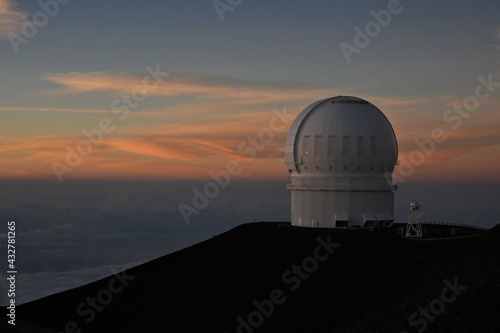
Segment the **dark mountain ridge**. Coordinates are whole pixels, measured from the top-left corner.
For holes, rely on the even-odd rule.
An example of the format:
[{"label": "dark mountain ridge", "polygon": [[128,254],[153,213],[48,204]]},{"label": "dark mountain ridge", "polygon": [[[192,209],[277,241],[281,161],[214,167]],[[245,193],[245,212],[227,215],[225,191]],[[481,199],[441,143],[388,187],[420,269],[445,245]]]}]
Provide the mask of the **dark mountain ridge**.
[{"label": "dark mountain ridge", "polygon": [[[483,332],[493,332],[498,326],[499,295],[498,280],[492,279],[499,270],[500,226],[480,235],[437,240],[413,240],[375,231],[371,232],[347,230],[299,228],[286,223],[260,223],[242,224],[227,232],[195,245],[84,286],[53,295],[18,306],[16,319],[60,332],[157,332],[159,328],[181,332],[312,332],[416,332],[421,326],[409,326],[408,317],[420,306],[425,307],[444,288],[443,279],[451,281],[458,275],[460,283],[467,282],[468,289],[435,320],[426,326],[427,332],[446,332],[436,329],[446,327],[455,318],[450,316],[454,308],[474,304],[479,307],[472,312],[460,311],[460,328],[464,328],[464,321],[470,325],[483,325]],[[483,311],[488,318],[477,318]]]}]

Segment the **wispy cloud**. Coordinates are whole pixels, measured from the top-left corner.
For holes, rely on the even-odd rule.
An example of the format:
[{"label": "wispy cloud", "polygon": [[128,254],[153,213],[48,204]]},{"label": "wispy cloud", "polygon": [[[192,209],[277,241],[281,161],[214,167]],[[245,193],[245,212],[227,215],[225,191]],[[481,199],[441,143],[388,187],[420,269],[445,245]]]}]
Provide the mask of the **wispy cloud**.
[{"label": "wispy cloud", "polygon": [[27,15],[18,9],[16,3],[10,0],[0,0],[0,39],[4,39],[7,38],[8,34],[12,32],[17,32],[21,29],[23,22],[23,18]]},{"label": "wispy cloud", "polygon": [[[233,159],[244,163],[249,157],[238,153],[237,146],[247,138],[242,134],[218,132],[204,138],[201,133],[210,127],[204,127],[199,135],[183,134],[181,129],[168,134],[160,133],[106,138],[101,144],[94,146],[91,154],[82,158],[82,162],[71,174],[71,178],[120,178],[134,176],[142,178],[152,177],[168,179],[185,178],[206,178],[209,171],[224,168],[227,162]],[[2,165],[0,177],[5,178],[53,178],[52,161],[64,163],[68,154],[67,147],[74,149],[84,137],[76,135],[45,135],[41,136],[3,137],[0,144]],[[265,150],[259,152],[257,159],[262,161],[251,163],[240,176],[244,178],[256,173],[271,162],[276,166],[268,175],[275,175],[285,171],[280,160],[282,156],[282,146],[285,134],[277,135],[275,140],[266,146]],[[241,131],[251,133],[246,129],[240,128]]]},{"label": "wispy cloud", "polygon": [[[453,101],[457,100],[445,96],[437,100],[433,108],[424,110],[430,113],[419,115],[418,110],[414,110],[408,115],[408,119],[401,119],[395,123],[395,130],[398,135],[399,153],[400,159],[409,160],[413,151],[421,152],[422,148],[416,144],[416,140],[420,142],[426,142],[426,149],[431,149],[430,145],[434,146],[434,151],[426,157],[424,163],[416,168],[416,172],[411,178],[423,180],[428,179],[499,179],[498,170],[500,163],[496,156],[500,156],[500,133],[497,125],[500,121],[498,110],[499,99],[492,97],[488,100],[482,101],[479,108],[473,113],[469,114],[467,118],[461,118],[461,122],[448,123],[443,120],[443,113],[451,107]],[[443,130],[447,138],[445,142],[432,144],[432,131],[438,128]],[[452,103],[447,105],[442,100]],[[459,124],[455,129],[451,126]]]},{"label": "wispy cloud", "polygon": [[[434,143],[435,148],[435,152],[428,157],[425,162],[426,167],[443,163],[452,158],[494,146],[500,146],[500,135],[496,123],[482,124],[480,126],[470,126],[451,132],[445,132],[447,136],[447,140],[443,143]],[[399,141],[400,155],[408,159],[411,152],[420,149],[416,144],[414,138],[401,138]],[[422,142],[430,142],[432,136],[429,135],[425,136],[421,136],[416,139]]]},{"label": "wispy cloud", "polygon": [[130,153],[142,156],[153,157],[169,160],[188,160],[197,157],[197,155],[189,151],[189,146],[181,143],[182,142],[164,142],[164,143],[152,140],[144,140],[144,138],[132,138],[128,139],[120,138],[106,139],[105,147],[114,151]]},{"label": "wispy cloud", "polygon": [[[182,96],[187,96],[209,100],[225,99],[230,100],[238,100],[239,102],[252,101],[260,103],[290,100],[310,96],[312,91],[324,93],[328,90],[311,84],[296,82],[275,82],[243,80],[234,78],[196,74],[171,74],[165,82],[147,91],[148,95],[169,97]],[[61,87],[50,93],[55,95],[108,91],[114,93],[127,93],[138,87],[142,86],[144,74],[138,75],[133,75],[126,73],[98,72],[71,72],[50,74],[44,76],[45,80],[59,85]]]},{"label": "wispy cloud", "polygon": [[88,114],[97,113],[109,113],[111,110],[99,109],[90,109],[68,108],[62,108],[50,107],[52,108],[44,107],[12,107],[0,106],[0,112],[43,112],[66,113],[90,113]]},{"label": "wispy cloud", "polygon": [[[272,108],[286,108],[291,120],[308,104],[326,96],[345,94],[305,83],[258,82],[233,78],[201,75],[172,74],[150,94],[163,96],[168,104],[155,109],[132,112],[126,121],[119,120],[110,110],[100,109],[41,107],[0,107],[0,111],[69,113],[82,114],[107,114],[117,128],[114,132],[106,135],[101,144],[93,147],[92,151],[70,177],[126,177],[133,175],[144,177],[177,178],[206,178],[209,171],[224,168],[227,161],[234,159],[243,163],[249,158],[238,151],[238,146],[268,126],[273,115]],[[443,113],[462,98],[456,96],[438,96],[421,99],[367,95],[362,97],[372,102],[386,114],[393,125],[397,134],[401,156],[407,159],[410,153],[417,148],[415,139],[429,138],[434,128],[443,128],[449,137],[445,143],[437,145],[435,153],[428,157],[421,170],[449,164],[452,160],[468,154],[481,155],[481,151],[495,146],[500,139],[494,124],[498,122],[497,97],[482,102],[479,109],[463,122],[460,128],[454,129],[443,120]],[[74,134],[68,136],[68,130],[54,135],[9,136],[2,139],[2,177],[52,177],[51,162],[56,161],[65,162],[68,146],[74,148],[83,138],[80,127],[76,126]],[[141,84],[144,76],[125,73],[95,72],[79,73],[48,74],[45,79],[58,85],[53,94],[80,94],[102,92],[119,95],[130,91]],[[241,177],[286,177],[286,171],[282,164],[284,139],[290,123],[286,123],[282,132],[275,133],[273,141],[257,154],[257,158],[245,167]],[[171,105],[171,99],[177,99]]]}]

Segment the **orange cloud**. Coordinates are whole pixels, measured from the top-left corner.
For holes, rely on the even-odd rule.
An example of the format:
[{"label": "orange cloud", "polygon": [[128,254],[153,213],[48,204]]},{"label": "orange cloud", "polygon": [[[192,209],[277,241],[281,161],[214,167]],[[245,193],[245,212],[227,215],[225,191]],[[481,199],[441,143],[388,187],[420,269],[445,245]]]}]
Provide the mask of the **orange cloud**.
[{"label": "orange cloud", "polygon": [[[167,135],[157,134],[135,137],[121,137],[111,136],[105,139],[97,146],[92,146],[92,152],[86,156],[81,156],[81,162],[76,167],[67,163],[68,147],[77,152],[79,143],[86,138],[78,135],[52,135],[25,137],[2,137],[0,157],[1,165],[0,178],[20,177],[25,178],[54,178],[55,174],[51,164],[56,161],[71,167],[72,171],[64,173],[63,178],[122,178],[126,177],[151,178],[198,178],[205,179],[210,171],[223,170],[229,160],[236,160],[241,163],[247,163],[249,156],[238,154],[237,145],[242,142],[241,133],[236,138],[219,131],[220,136],[214,135],[208,138],[187,136],[178,131]],[[286,171],[281,162],[283,133],[275,141],[267,145],[263,151],[256,151],[257,158],[248,165],[239,177],[244,178],[254,175],[264,175],[258,170],[267,166],[265,178]],[[276,167],[268,167],[274,163]],[[262,160],[268,161],[263,164]]]},{"label": "orange cloud", "polygon": [[19,10],[14,2],[10,0],[0,0],[0,39],[6,39],[9,33],[17,33],[21,28],[23,24],[23,18],[27,15]]},{"label": "orange cloud", "polygon": [[[93,147],[92,155],[84,157],[82,163],[67,177],[110,178],[137,177],[182,178],[206,178],[209,172],[223,169],[228,161],[234,159],[240,162],[244,167],[242,174],[237,177],[242,179],[278,177],[283,179],[288,175],[283,165],[283,146],[290,123],[283,124],[283,131],[274,134],[272,142],[265,145],[265,150],[257,151],[257,158],[249,162],[249,156],[238,152],[238,146],[248,141],[248,137],[257,135],[262,128],[267,128],[273,116],[272,110],[227,114],[220,114],[197,115],[192,121],[181,117],[170,123],[163,121],[171,116],[167,113],[154,112],[165,117],[152,127],[138,128],[134,123],[121,127],[105,138],[101,145]],[[482,151],[494,146],[500,142],[496,126],[498,114],[493,101],[464,120],[463,126],[456,130],[447,129],[448,140],[444,143],[436,145],[435,153],[427,157],[423,165],[416,168],[414,179],[440,177],[446,177],[447,165],[456,169],[455,162],[460,159],[463,166],[472,167],[467,173],[480,174],[481,165],[462,161],[463,156],[480,156]],[[54,173],[51,167],[53,161],[64,163],[67,154],[66,145],[75,149],[80,140],[85,139],[82,135],[48,135],[27,137],[6,137],[2,139],[0,158],[2,162],[1,177],[52,177]],[[442,119],[437,115],[430,119],[418,119],[418,109],[412,106],[410,110],[414,113],[401,125],[398,119],[392,123],[404,133],[399,137],[400,157],[408,159],[411,152],[419,149],[413,140],[429,138],[432,129],[443,125]],[[294,109],[293,114],[299,113],[300,109]]]},{"label": "orange cloud", "polygon": [[95,113],[110,113],[110,110],[98,109],[90,109],[68,108],[57,108],[53,107],[49,108],[45,107],[4,107],[0,106],[0,112],[44,112],[67,113],[86,113],[90,114]]},{"label": "orange cloud", "polygon": [[[248,81],[222,77],[180,74],[172,74],[162,77],[162,82],[154,87],[146,89],[147,95],[172,97],[177,96],[189,96],[211,100],[223,99],[228,100],[236,100],[241,104],[257,104],[282,102],[310,97],[312,92],[321,93],[324,97],[327,90],[308,86],[304,84],[276,83]],[[143,80],[147,73],[140,75],[133,75],[125,73],[97,72],[70,72],[45,75],[44,80],[58,84],[61,88],[51,94],[68,94],[107,91],[119,94],[124,93],[138,92],[144,90]]]},{"label": "orange cloud", "polygon": [[427,159],[422,166],[417,166],[411,176],[406,179],[416,181],[468,181],[472,180],[479,181],[500,181],[500,174],[498,171],[500,168],[500,145],[499,145],[467,151],[451,151],[447,160],[440,163],[428,164]]},{"label": "orange cloud", "polygon": [[[399,155],[400,161],[405,162],[411,161],[413,156],[413,165],[416,171],[411,175],[411,179],[498,179],[498,171],[500,167],[500,133],[498,129],[500,118],[497,108],[498,99],[492,98],[481,105],[475,112],[470,114],[468,118],[463,118],[460,126],[455,129],[438,117],[428,124],[419,120],[415,120],[416,125],[412,126],[412,122],[405,123],[400,130],[405,134],[398,139],[400,151]],[[433,143],[431,133],[434,128],[442,128],[447,138],[443,143]],[[421,155],[424,150],[434,150],[428,155],[426,154],[422,164],[416,162],[417,154]],[[417,145],[416,141],[427,144]]]},{"label": "orange cloud", "polygon": [[105,148],[116,151],[150,157],[157,157],[162,159],[185,160],[193,159],[196,155],[187,151],[182,149],[179,145],[171,144],[170,145],[164,144],[150,140],[146,140],[137,138],[133,139],[125,139],[111,138],[104,141]]},{"label": "orange cloud", "polygon": [[[285,178],[287,173],[283,163],[283,149],[286,133],[295,116],[308,104],[318,99],[335,94],[327,90],[312,88],[298,84],[289,84],[281,88],[275,83],[259,83],[227,78],[193,75],[170,75],[152,94],[169,97],[174,96],[191,95],[177,104],[147,111],[133,109],[126,121],[115,123],[117,129],[105,137],[103,143],[93,149],[92,154],[83,158],[82,163],[68,177],[122,178],[127,177],[191,178],[205,179],[210,171],[222,170],[229,160],[237,160],[244,166],[242,174],[238,176],[243,179],[266,178],[274,177]],[[481,152],[495,147],[500,141],[495,124],[499,123],[498,98],[492,98],[481,102],[480,108],[464,120],[459,129],[452,130],[451,125],[443,120],[443,113],[460,99],[453,96],[443,96],[432,99],[410,99],[374,96],[362,96],[379,107],[388,117],[395,129],[398,139],[401,158],[408,159],[411,152],[417,149],[415,139],[429,138],[433,129],[443,128],[448,136],[447,142],[437,145],[434,153],[426,157],[425,163],[418,167],[414,177],[435,178],[448,176],[446,170],[458,170],[456,164],[459,160],[465,172],[480,175],[481,165],[466,160],[468,156],[483,156]],[[65,162],[67,145],[74,148],[83,137],[78,131],[73,135],[60,135],[5,138],[0,155],[2,166],[1,177],[52,177],[53,173],[50,165],[54,161]],[[142,76],[123,73],[90,72],[47,75],[48,80],[61,86],[56,94],[84,93],[102,91],[108,91],[114,94],[128,93],[142,82]],[[281,111],[286,107],[290,116],[280,132],[274,134],[273,140],[250,162],[248,154],[239,153],[237,147],[270,126],[274,107]],[[112,117],[109,110],[51,108],[20,108],[0,107],[0,111],[28,111],[82,113],[106,113]]]}]

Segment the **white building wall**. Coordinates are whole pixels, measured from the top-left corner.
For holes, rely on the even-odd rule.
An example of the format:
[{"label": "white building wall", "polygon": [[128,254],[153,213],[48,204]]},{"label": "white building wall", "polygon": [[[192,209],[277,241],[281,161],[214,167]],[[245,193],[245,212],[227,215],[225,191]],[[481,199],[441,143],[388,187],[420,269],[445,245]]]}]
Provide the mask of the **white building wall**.
[{"label": "white building wall", "polygon": [[291,190],[292,216],[292,225],[311,227],[336,227],[336,221],[349,221],[348,226],[372,227],[379,224],[383,226],[393,220],[393,192],[345,192],[312,190]]},{"label": "white building wall", "polygon": [[291,183],[287,188],[291,190],[292,216],[292,224],[310,227],[344,227],[356,225],[366,227],[389,224],[393,219],[393,202],[394,196],[391,175],[397,160],[397,141],[391,125],[382,112],[373,105],[361,99],[347,96],[338,96],[313,103],[298,115],[291,127],[285,145],[285,162],[291,175]]}]

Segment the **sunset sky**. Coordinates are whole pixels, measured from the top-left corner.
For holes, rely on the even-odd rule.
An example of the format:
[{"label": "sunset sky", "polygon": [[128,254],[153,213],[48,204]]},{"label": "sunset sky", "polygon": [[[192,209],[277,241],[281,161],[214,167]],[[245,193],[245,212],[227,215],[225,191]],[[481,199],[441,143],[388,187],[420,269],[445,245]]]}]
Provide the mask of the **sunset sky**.
[{"label": "sunset sky", "polygon": [[[453,6],[427,1],[401,2],[390,19],[359,53],[353,53],[348,64],[340,46],[342,42],[355,46],[355,26],[364,31],[367,23],[375,19],[371,12],[387,11],[388,1],[356,3],[345,1],[244,1],[232,10],[223,12],[221,21],[211,1],[74,1],[61,5],[43,26],[42,8],[36,1],[3,1],[1,7],[1,88],[0,95],[1,133],[1,177],[52,179],[55,175],[51,162],[65,163],[68,147],[75,149],[84,136],[81,131],[98,129],[101,119],[110,118],[113,127],[72,172],[64,173],[63,179],[98,178],[205,178],[209,171],[224,168],[225,162],[238,156],[237,146],[269,125],[273,109],[286,110],[292,117],[316,99],[338,95],[355,95],[371,101],[385,113],[395,128],[402,157],[407,159],[416,146],[414,140],[429,137],[434,128],[444,128],[448,137],[412,176],[420,179],[499,179],[500,132],[498,128],[500,86],[469,115],[454,129],[457,120],[443,121],[444,112],[474,93],[479,77],[492,75],[494,81],[499,82],[500,19],[497,1],[458,1]],[[284,178],[288,175],[283,162],[284,129],[244,171],[240,178]],[[157,86],[141,91],[148,67],[166,73]],[[25,38],[27,20],[40,23],[34,36]],[[121,100],[122,94],[131,94],[133,90],[141,94],[140,99],[127,104]],[[119,100],[115,107],[127,107],[130,112],[123,120],[113,110],[113,101]]]},{"label": "sunset sky", "polygon": [[[285,189],[288,175],[283,158],[285,136],[294,117],[313,101],[331,96],[350,95],[366,99],[382,110],[393,125],[398,139],[400,164],[396,169],[402,194],[396,193],[398,219],[404,218],[407,202],[416,194],[442,206],[429,209],[435,217],[484,225],[494,218],[500,177],[500,4],[497,0],[440,2],[426,0],[356,1],[242,0],[236,7],[224,1],[59,0],[27,1],[0,0],[0,142],[1,220],[20,219],[34,252],[47,245],[40,239],[50,239],[53,244],[77,244],[72,241],[96,231],[89,241],[104,240],[113,246],[109,260],[76,265],[60,263],[26,269],[31,273],[52,270],[64,271],[144,260],[177,249],[242,221],[289,219],[289,194]],[[238,161],[242,171],[230,181],[237,183],[196,218],[199,223],[196,235],[184,224],[177,208],[180,202],[190,202],[193,188],[211,180],[209,173],[223,171],[230,160]],[[164,244],[171,236],[178,240],[131,259],[130,253],[137,253],[129,238],[139,233],[138,220],[154,221],[139,243],[149,244],[153,235],[166,234],[152,243]],[[251,142],[268,128],[274,128],[272,140],[254,147]],[[57,258],[68,249],[61,247],[48,252],[45,258]],[[447,199],[429,199],[441,191],[454,194]],[[438,133],[447,140],[431,141],[434,133]],[[206,221],[230,220],[215,227]],[[143,181],[139,187],[123,185],[133,181]],[[103,220],[109,233],[98,228]],[[450,212],[456,206],[468,211]]]}]

